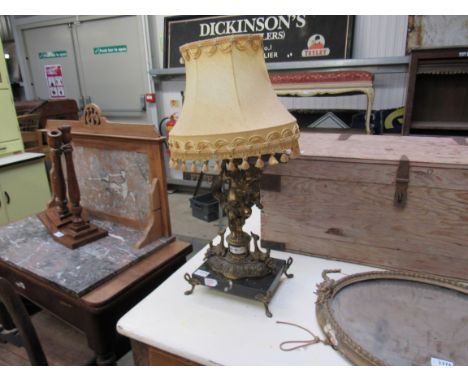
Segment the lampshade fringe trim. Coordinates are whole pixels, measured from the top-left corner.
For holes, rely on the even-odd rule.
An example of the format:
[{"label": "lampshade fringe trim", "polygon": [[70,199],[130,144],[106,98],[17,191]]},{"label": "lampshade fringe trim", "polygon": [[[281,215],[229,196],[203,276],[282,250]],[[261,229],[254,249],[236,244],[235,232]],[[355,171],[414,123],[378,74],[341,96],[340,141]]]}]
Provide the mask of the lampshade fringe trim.
[{"label": "lampshade fringe trim", "polygon": [[261,156],[259,156],[255,164],[255,167],[260,169],[264,168],[264,162],[261,158]]},{"label": "lampshade fringe trim", "polygon": [[240,166],[240,169],[243,170],[248,170],[250,167],[249,162],[248,164],[247,158],[244,157],[242,162]]},{"label": "lampshade fringe trim", "polygon": [[274,153],[273,155],[272,153],[269,159],[268,164],[272,166],[275,165],[277,165],[279,163],[275,157]]},{"label": "lampshade fringe trim", "polygon": [[291,157],[292,159],[297,158],[300,154],[300,150],[298,142],[294,142],[292,146],[292,153]]},{"label": "lampshade fringe trim", "polygon": [[234,163],[234,160],[230,160],[227,168],[228,171],[235,171],[236,169],[236,167]]},{"label": "lampshade fringe trim", "polygon": [[221,170],[220,161],[218,160],[216,160],[215,164],[214,171],[216,174],[220,174]]}]

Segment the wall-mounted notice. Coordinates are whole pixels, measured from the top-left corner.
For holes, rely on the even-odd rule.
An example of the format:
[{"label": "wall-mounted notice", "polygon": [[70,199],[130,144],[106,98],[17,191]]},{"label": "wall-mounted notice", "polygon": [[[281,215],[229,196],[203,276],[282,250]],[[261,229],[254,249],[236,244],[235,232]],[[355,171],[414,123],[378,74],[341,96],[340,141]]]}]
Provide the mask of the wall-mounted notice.
[{"label": "wall-mounted notice", "polygon": [[125,53],[129,50],[128,49],[127,45],[115,45],[115,46],[95,47],[93,50],[94,55],[108,54],[115,53]]},{"label": "wall-mounted notice", "polygon": [[63,81],[62,66],[59,64],[55,64],[53,65],[45,65],[45,72],[49,93],[49,97],[52,99],[65,98],[64,84]]},{"label": "wall-mounted notice", "polygon": [[66,50],[63,50],[59,51],[54,51],[40,52],[38,53],[39,57],[39,59],[48,59],[59,58],[63,58],[67,57],[67,52]]}]

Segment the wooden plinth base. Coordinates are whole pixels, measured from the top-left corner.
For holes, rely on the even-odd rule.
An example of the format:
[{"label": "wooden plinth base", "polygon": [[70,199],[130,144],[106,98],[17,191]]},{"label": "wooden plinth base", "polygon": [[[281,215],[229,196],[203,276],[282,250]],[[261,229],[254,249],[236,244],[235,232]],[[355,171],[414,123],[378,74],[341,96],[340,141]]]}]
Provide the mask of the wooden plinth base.
[{"label": "wooden plinth base", "polygon": [[74,227],[70,218],[60,222],[60,224],[55,224],[55,219],[50,218],[57,211],[51,211],[53,207],[42,212],[37,215],[39,219],[46,227],[51,234],[53,239],[63,245],[71,249],[74,249],[99,239],[108,235],[108,232],[92,224],[84,222],[80,227]]}]

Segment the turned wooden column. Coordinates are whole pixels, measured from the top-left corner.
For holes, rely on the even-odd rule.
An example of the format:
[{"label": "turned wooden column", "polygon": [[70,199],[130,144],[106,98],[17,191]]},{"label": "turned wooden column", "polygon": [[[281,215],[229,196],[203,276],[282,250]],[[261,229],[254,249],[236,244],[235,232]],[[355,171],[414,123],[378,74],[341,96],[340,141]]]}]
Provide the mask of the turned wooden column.
[{"label": "turned wooden column", "polygon": [[82,208],[80,204],[80,192],[73,161],[73,148],[71,144],[71,126],[60,126],[59,129],[62,134],[62,143],[63,141],[62,150],[65,158],[67,173],[67,183],[68,195],[71,206],[70,208],[72,215],[72,226],[71,228],[76,230],[81,229],[88,228],[82,218]]},{"label": "turned wooden column", "polygon": [[[69,248],[74,249],[103,237],[107,235],[107,231],[95,225],[89,223],[88,219],[82,217],[83,209],[80,203],[80,190],[75,171],[73,160],[73,153],[71,127],[67,125],[60,127],[56,130],[48,132],[48,142],[51,149],[52,169],[51,173],[53,194],[56,206],[50,207],[38,214],[38,217],[52,235],[53,239]],[[67,173],[66,180],[63,171],[61,160],[62,152],[64,155]],[[67,205],[67,189],[70,202],[70,211]]]},{"label": "turned wooden column", "polygon": [[48,132],[47,137],[51,153],[51,160],[52,164],[51,175],[51,184],[57,211],[60,219],[66,218],[70,213],[67,206],[66,188],[61,161],[62,149],[61,150],[63,133],[58,130],[53,130]]}]

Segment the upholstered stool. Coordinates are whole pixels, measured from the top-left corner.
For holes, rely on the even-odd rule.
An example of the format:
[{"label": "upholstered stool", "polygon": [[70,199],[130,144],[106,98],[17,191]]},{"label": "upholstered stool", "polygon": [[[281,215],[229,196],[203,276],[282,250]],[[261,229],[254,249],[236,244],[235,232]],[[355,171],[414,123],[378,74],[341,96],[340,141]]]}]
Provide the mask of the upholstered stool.
[{"label": "upholstered stool", "polygon": [[372,73],[364,71],[330,71],[328,72],[287,72],[271,73],[270,78],[277,95],[280,96],[312,96],[328,94],[366,93],[367,97],[367,105],[365,121],[367,135],[371,133],[370,126],[370,116],[372,109],[374,94],[374,90],[373,85],[374,77]]}]

